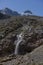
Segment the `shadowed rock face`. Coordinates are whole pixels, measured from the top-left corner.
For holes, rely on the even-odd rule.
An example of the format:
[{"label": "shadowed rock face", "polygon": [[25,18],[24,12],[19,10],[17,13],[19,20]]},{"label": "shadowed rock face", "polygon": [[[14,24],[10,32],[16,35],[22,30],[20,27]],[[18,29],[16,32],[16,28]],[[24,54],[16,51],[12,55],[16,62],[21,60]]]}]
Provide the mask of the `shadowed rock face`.
[{"label": "shadowed rock face", "polygon": [[2,56],[10,54],[14,52],[14,46],[15,48],[14,42],[17,38],[16,35],[13,35],[9,36],[1,41],[0,46],[0,56],[2,53]]},{"label": "shadowed rock face", "polygon": [[[16,17],[11,17],[10,19],[2,20],[0,22],[2,21],[3,22],[4,21],[4,22],[5,23],[0,24],[0,57],[1,55],[5,56],[11,54],[15,52],[16,44],[15,40],[16,42],[18,40],[18,43],[20,41],[19,46],[18,44],[19,48],[18,52],[20,52],[17,54],[25,54],[32,51],[36,48],[40,46],[41,45],[43,45],[43,21],[42,23],[43,18],[40,18],[32,16],[24,16],[18,17],[20,16]],[[18,35],[23,32],[23,37],[22,41],[19,40],[18,39],[17,35]],[[7,21],[9,22],[5,22],[6,21]]]},{"label": "shadowed rock face", "polygon": [[[24,38],[19,46],[19,54],[26,54],[28,52],[34,51],[33,50],[41,45],[43,45],[43,38],[40,38],[40,34],[39,36],[36,32],[35,35],[33,33],[29,38],[28,34],[24,36]],[[26,33],[27,33],[27,32],[26,31]]]}]

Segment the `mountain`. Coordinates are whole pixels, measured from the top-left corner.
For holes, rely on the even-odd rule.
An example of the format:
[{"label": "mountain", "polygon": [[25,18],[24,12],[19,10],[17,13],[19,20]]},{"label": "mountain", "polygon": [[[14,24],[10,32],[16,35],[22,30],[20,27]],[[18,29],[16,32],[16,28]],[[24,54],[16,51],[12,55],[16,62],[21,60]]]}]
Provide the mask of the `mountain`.
[{"label": "mountain", "polygon": [[2,13],[0,13],[0,19],[5,19],[11,17]]},{"label": "mountain", "polygon": [[13,11],[10,9],[8,8],[7,8],[0,10],[0,13],[11,16],[16,16],[20,15],[17,11]]}]

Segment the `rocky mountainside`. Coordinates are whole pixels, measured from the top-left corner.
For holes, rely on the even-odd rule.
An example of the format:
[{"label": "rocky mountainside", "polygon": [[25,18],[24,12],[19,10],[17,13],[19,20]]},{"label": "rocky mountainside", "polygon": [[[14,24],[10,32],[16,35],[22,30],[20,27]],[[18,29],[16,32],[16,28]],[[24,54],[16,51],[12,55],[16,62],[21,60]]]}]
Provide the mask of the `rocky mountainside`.
[{"label": "rocky mountainside", "polygon": [[[42,57],[43,58],[43,53],[42,52],[43,52],[41,49],[42,49],[43,49],[43,47],[42,46],[43,46],[43,17],[35,16],[16,16],[14,18],[14,16],[7,19],[1,20],[0,21],[0,64],[3,65],[29,65],[29,63],[37,61],[35,60],[36,58],[40,57],[42,59],[43,61]],[[36,52],[34,50],[40,47],[41,46],[42,48],[40,49],[42,51],[40,52],[38,51],[39,52],[37,53],[37,50]],[[36,53],[38,54],[41,54],[42,56],[41,57],[39,56],[38,55],[34,55],[34,53],[36,54]],[[32,60],[31,62],[31,58],[32,56]],[[15,53],[16,50],[17,53]],[[38,57],[35,57],[37,56],[38,56]],[[42,60],[41,63],[42,62],[43,62]],[[33,61],[34,60],[36,61]]]},{"label": "rocky mountainside", "polygon": [[12,11],[11,9],[7,8],[0,10],[0,14],[1,13],[5,15],[14,16],[16,16],[21,15],[16,11]]},{"label": "rocky mountainside", "polygon": [[10,16],[0,13],[0,19],[5,19],[10,18]]},{"label": "rocky mountainside", "polygon": [[[2,65],[43,65],[43,45],[37,48],[32,52],[31,53],[27,53],[27,54],[21,56],[21,55],[18,56],[18,55],[17,56],[14,56],[12,55],[12,57],[11,57],[11,55],[9,57],[5,57],[5,59],[3,59],[4,61],[3,61]],[[12,57],[14,57],[12,58]],[[7,60],[6,60],[7,59]]]}]

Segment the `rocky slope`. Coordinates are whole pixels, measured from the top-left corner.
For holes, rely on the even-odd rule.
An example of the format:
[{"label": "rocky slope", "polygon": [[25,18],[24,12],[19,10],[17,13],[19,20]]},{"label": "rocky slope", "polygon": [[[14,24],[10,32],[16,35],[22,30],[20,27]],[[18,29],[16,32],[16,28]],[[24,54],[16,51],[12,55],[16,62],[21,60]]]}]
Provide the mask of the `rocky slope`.
[{"label": "rocky slope", "polygon": [[[11,17],[8,19],[0,20],[0,63],[3,63],[5,65],[9,65],[10,62],[10,65],[27,65],[37,58],[39,57],[41,56],[39,56],[35,58],[35,56],[37,56],[40,52],[41,55],[42,53],[42,57],[40,58],[43,58],[43,54],[42,51],[37,53],[38,52],[35,52],[34,53],[34,49],[36,49],[42,45],[43,46],[43,17],[33,16],[14,16],[16,17]],[[19,45],[19,48],[18,51],[19,49],[18,54],[20,55],[15,55],[15,52],[16,42],[18,39],[18,37],[17,36],[21,33],[23,33],[22,36],[23,37],[22,40]],[[31,59],[31,57],[35,59],[32,59],[32,61],[30,61]],[[38,54],[36,55],[33,54],[35,53]],[[40,48],[42,48],[43,50],[43,47]],[[31,53],[32,51],[32,55]]]},{"label": "rocky slope", "polygon": [[14,11],[8,8],[5,8],[1,10],[0,9],[0,13],[5,14],[3,15],[15,16],[19,16],[20,14],[16,11]]},{"label": "rocky slope", "polygon": [[0,19],[6,19],[10,18],[10,16],[0,13]]},{"label": "rocky slope", "polygon": [[[43,65],[43,45],[37,48],[33,51],[31,53],[27,53],[27,54],[21,56],[19,55],[20,56],[16,55],[18,56],[13,56],[13,58],[9,57],[11,56],[7,57],[7,59],[6,57],[3,59],[4,61],[0,64],[5,65]],[[6,59],[8,60],[4,60]],[[9,60],[9,58],[10,58],[10,59]]]}]

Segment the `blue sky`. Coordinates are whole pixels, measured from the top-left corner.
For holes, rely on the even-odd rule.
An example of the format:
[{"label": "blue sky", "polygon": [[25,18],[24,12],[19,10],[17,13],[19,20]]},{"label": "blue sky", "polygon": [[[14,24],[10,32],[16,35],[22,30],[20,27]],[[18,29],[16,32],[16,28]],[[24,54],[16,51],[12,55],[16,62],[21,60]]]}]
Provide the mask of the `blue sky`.
[{"label": "blue sky", "polygon": [[21,13],[25,11],[26,10],[30,10],[34,13],[32,14],[43,16],[43,0],[0,0],[0,9],[6,8],[7,7],[13,10],[15,10]]}]

